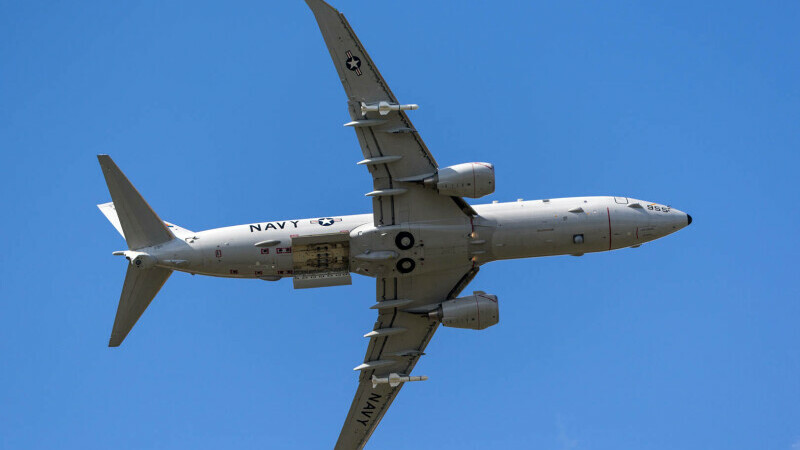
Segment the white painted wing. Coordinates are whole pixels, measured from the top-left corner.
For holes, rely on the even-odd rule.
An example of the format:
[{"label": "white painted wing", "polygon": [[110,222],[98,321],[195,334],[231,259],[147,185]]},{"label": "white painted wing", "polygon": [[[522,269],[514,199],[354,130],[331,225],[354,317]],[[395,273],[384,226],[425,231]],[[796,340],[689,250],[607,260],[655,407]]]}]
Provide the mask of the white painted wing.
[{"label": "white painted wing", "polygon": [[[361,370],[358,387],[335,448],[340,450],[362,449],[404,384],[394,387],[382,383],[373,389],[372,376],[385,377],[392,373],[409,376],[438,326],[438,322],[427,318],[426,305],[435,305],[447,299],[455,298],[475,276],[478,269],[467,264],[462,268],[430,274],[399,278],[378,278],[377,283],[377,301],[382,302],[400,299],[413,300],[412,304],[397,308],[380,309],[373,330],[404,329],[390,336],[371,337],[363,364],[381,364],[378,368]],[[420,313],[404,312],[409,306]]]},{"label": "white painted wing", "polygon": [[376,226],[398,224],[412,221],[449,219],[457,216],[474,215],[472,208],[460,197],[442,196],[431,190],[422,188],[419,184],[400,180],[412,178],[418,180],[436,172],[438,165],[404,111],[391,111],[384,115],[377,111],[362,113],[362,104],[373,105],[383,102],[390,104],[400,104],[343,15],[322,0],[305,0],[314,14],[348,98],[348,108],[365,160],[380,161],[376,163],[365,163],[373,178],[373,202],[374,222]]}]

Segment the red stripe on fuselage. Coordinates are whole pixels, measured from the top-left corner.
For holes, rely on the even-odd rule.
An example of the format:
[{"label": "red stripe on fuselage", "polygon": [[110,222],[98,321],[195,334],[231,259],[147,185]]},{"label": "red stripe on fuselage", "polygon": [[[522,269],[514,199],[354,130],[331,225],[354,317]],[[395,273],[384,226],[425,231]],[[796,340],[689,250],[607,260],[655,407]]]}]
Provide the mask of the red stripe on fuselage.
[{"label": "red stripe on fuselage", "polygon": [[613,249],[612,248],[612,242],[611,227],[610,214],[610,210],[607,206],[608,223],[609,229],[609,250]]}]

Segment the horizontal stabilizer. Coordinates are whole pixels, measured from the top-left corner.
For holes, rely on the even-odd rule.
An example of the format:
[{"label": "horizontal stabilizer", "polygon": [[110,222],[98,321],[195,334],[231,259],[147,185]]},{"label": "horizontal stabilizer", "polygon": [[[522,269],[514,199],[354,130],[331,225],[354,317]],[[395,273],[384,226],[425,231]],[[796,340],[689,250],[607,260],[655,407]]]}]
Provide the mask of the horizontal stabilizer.
[{"label": "horizontal stabilizer", "polygon": [[[152,246],[172,240],[175,236],[151,208],[114,162],[108,155],[98,155],[98,159],[111,195],[118,220],[129,248],[135,250]],[[107,211],[102,211],[108,216]]]},{"label": "horizontal stabilizer", "polygon": [[152,300],[172,273],[172,270],[158,267],[146,269],[139,269],[129,264],[123,287],[108,347],[116,347],[120,345],[141,316]]}]

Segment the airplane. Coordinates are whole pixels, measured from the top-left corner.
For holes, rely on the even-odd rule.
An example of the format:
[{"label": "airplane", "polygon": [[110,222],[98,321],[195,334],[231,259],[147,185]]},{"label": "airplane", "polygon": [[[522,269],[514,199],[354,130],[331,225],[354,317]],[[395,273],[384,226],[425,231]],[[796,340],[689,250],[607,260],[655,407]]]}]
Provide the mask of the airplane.
[{"label": "airplane", "polygon": [[495,191],[495,166],[482,161],[440,167],[405,112],[417,109],[416,105],[399,103],[342,13],[321,0],[306,0],[316,19],[347,96],[350,120],[343,125],[354,130],[364,157],[359,163],[372,175],[372,212],[367,214],[259,222],[195,232],[161,220],[108,155],[97,155],[113,202],[97,206],[124,238],[129,250],[113,252],[129,261],[109,344],[112,348],[120,345],[173,271],[209,276],[274,281],[291,278],[295,289],[350,285],[352,273],[376,278],[376,301],[371,307],[378,316],[373,328],[363,336],[369,340],[364,360],[353,369],[359,373],[357,389],[339,436],[335,449],[362,449],[404,384],[428,379],[411,373],[439,326],[481,330],[499,323],[498,296],[479,291],[460,296],[482,265],[497,260],[592,253],[639,246],[691,225],[693,217],[667,205],[620,196],[593,196],[471,205],[463,198],[481,198]]}]

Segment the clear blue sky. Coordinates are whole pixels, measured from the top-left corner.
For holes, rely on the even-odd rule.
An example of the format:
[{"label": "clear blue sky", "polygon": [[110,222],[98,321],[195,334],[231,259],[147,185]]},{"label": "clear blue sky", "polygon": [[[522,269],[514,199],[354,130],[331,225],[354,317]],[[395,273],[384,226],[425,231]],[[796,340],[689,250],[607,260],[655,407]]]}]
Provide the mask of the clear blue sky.
[{"label": "clear blue sky", "polygon": [[[333,4],[345,13],[400,100],[422,106],[410,116],[441,165],[484,160],[496,164],[498,191],[484,201],[591,195],[625,195],[671,205],[694,215],[692,226],[660,241],[611,253],[502,262],[486,265],[470,287],[498,294],[501,302],[501,324],[481,332],[441,328],[415,371],[431,380],[406,387],[373,436],[370,448],[705,449],[800,449],[800,290],[798,286],[798,170],[800,143],[800,4],[796,2],[493,2],[366,1],[338,0]],[[11,449],[202,449],[325,448],[332,447],[351,401],[366,343],[362,336],[374,323],[374,280],[356,276],[352,286],[294,292],[290,282],[242,281],[173,275],[120,349],[106,348],[126,265],[110,254],[125,244],[94,205],[110,199],[94,155],[109,152],[162,217],[193,230],[257,221],[370,212],[370,182],[353,132],[340,126],[348,120],[345,97],[313,16],[303,1],[272,2],[0,2],[0,130],[3,257],[0,262],[0,447]]]}]

